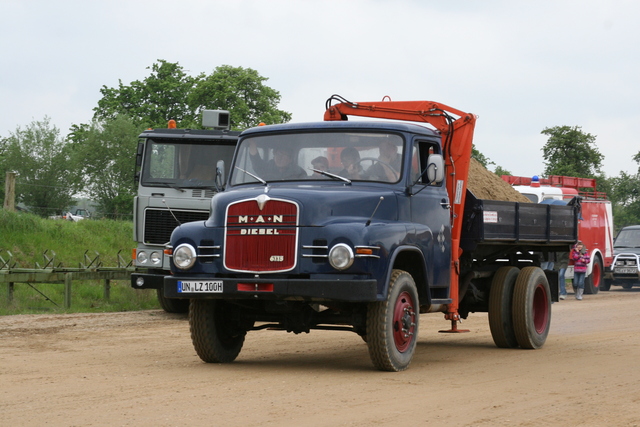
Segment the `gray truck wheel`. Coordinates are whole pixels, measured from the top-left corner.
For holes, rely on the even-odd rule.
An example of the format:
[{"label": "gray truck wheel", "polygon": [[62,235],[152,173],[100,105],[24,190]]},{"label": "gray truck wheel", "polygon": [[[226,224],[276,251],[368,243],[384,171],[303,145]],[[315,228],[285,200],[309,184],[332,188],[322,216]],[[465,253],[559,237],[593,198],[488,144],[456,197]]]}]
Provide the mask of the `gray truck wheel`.
[{"label": "gray truck wheel", "polygon": [[528,349],[536,349],[542,347],[546,340],[549,331],[551,316],[551,301],[549,284],[543,271],[538,267],[525,267],[521,271],[516,280],[514,288],[513,305],[513,320],[515,336],[521,348]]},{"label": "gray truck wheel", "polygon": [[412,359],[416,347],[419,325],[419,301],[415,282],[410,274],[401,270],[393,270],[388,289],[386,300],[378,302],[369,303],[367,313],[367,343],[370,357],[375,367],[384,371],[402,371],[408,367]]},{"label": "gray truck wheel", "polygon": [[189,309],[189,321],[192,341],[197,354],[206,363],[228,363],[234,361],[240,352],[244,342],[246,332],[234,327],[227,314],[230,308],[227,302],[219,300],[192,299]]},{"label": "gray truck wheel", "polygon": [[604,270],[602,261],[600,257],[596,256],[594,260],[592,268],[592,272],[589,276],[585,278],[585,294],[597,294],[600,288],[604,281],[603,276]]},{"label": "gray truck wheel", "polygon": [[187,313],[189,306],[189,299],[173,299],[164,297],[164,289],[157,289],[157,298],[160,305],[163,310],[168,313]]},{"label": "gray truck wheel", "polygon": [[518,347],[518,342],[515,335],[512,317],[513,296],[514,286],[520,271],[517,267],[509,266],[499,268],[495,274],[492,280],[489,299],[488,314],[490,328],[493,340],[497,347],[502,348],[513,348]]}]

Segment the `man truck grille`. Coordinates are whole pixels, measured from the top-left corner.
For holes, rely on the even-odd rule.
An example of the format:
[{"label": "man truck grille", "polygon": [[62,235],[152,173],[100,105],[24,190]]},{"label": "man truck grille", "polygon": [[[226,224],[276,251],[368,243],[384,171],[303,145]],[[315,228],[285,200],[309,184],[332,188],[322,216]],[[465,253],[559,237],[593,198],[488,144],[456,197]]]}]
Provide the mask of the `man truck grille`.
[{"label": "man truck grille", "polygon": [[208,219],[209,211],[189,211],[172,209],[173,213],[180,223],[178,223],[172,214],[166,209],[145,209],[144,243],[150,245],[164,245],[168,243],[172,232],[178,225],[193,221],[199,221]]},{"label": "man truck grille", "polygon": [[255,199],[240,201],[228,206],[226,220],[226,241],[224,247],[224,265],[229,270],[243,272],[282,272],[291,270],[296,266],[297,252],[298,205],[292,202],[278,199],[271,199],[264,194]]}]

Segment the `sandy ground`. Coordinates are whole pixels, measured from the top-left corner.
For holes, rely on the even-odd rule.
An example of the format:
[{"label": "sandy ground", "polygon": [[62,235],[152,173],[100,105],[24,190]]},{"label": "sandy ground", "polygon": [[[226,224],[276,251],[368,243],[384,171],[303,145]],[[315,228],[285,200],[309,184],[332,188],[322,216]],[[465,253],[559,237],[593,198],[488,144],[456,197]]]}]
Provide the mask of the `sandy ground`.
[{"label": "sandy ground", "polygon": [[640,288],[627,291],[618,288],[577,301],[572,298],[553,305],[552,330],[544,347],[539,350],[496,349],[491,339],[486,313],[473,314],[460,326],[471,330],[464,334],[438,334],[450,325],[438,314],[422,315],[418,349],[409,370],[399,373],[380,372],[372,369],[365,344],[355,333],[316,331],[298,336],[274,331],[250,332],[237,362],[225,365],[205,364],[197,357],[190,341],[186,317],[151,311],[124,313],[56,315],[24,315],[0,317],[0,425],[7,426],[201,426],[294,426],[303,425],[323,426],[420,425],[441,426],[640,426]]}]

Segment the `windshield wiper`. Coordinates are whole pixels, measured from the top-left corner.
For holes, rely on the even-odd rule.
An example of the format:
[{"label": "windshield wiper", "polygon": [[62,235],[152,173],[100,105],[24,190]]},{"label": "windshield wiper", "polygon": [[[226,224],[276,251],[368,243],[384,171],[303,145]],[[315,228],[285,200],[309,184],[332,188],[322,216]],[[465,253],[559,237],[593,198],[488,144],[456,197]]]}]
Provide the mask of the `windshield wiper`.
[{"label": "windshield wiper", "polygon": [[147,182],[143,183],[146,185],[150,185],[162,187],[167,187],[175,189],[183,192],[187,190],[173,183],[163,182],[158,181],[156,182]]},{"label": "windshield wiper", "polygon": [[327,176],[333,179],[340,180],[341,180],[347,183],[351,184],[352,181],[348,178],[325,171],[313,168],[308,168],[311,170],[322,175]]},{"label": "windshield wiper", "polygon": [[261,178],[237,166],[235,166],[235,168],[247,174],[263,184],[263,185],[267,186],[267,182]]}]

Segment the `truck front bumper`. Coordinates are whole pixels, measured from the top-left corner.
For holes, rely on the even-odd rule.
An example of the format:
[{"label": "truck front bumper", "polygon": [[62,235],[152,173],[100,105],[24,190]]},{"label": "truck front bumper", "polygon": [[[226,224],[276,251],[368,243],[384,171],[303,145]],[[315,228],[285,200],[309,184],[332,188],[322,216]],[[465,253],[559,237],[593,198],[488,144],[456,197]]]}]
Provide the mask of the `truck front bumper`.
[{"label": "truck front bumper", "polygon": [[164,284],[164,275],[157,274],[141,273],[131,273],[131,287],[135,289],[162,289]]},{"label": "truck front bumper", "polygon": [[377,300],[377,281],[373,279],[354,280],[272,279],[263,278],[233,279],[204,279],[200,277],[184,277],[164,276],[164,294],[166,298],[198,298],[221,299],[252,299],[261,298],[275,300],[330,301],[365,302],[372,302]]},{"label": "truck front bumper", "polygon": [[640,255],[633,253],[623,253],[615,255],[611,268],[611,276],[614,281],[636,281],[640,280]]}]

